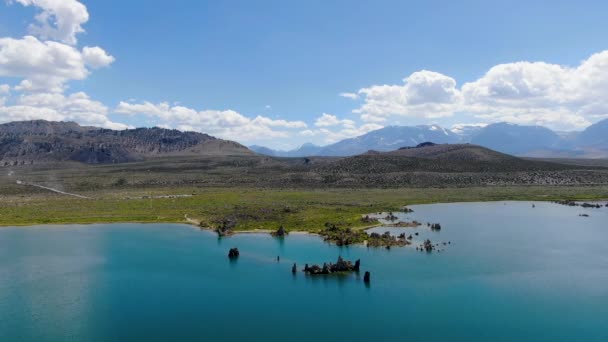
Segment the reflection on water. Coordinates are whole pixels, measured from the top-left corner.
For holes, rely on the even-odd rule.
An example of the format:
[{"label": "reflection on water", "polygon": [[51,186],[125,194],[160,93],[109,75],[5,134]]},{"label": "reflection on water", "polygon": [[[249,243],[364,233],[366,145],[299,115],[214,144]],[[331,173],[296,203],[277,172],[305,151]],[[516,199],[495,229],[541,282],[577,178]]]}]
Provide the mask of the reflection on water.
[{"label": "reflection on water", "polygon": [[[300,333],[303,328],[314,329],[316,340],[401,340],[405,337],[415,340],[608,340],[605,327],[608,314],[608,229],[608,208],[597,209],[563,206],[547,203],[502,202],[413,206],[414,211],[399,219],[417,220],[425,224],[416,228],[379,227],[371,231],[418,232],[415,240],[451,241],[443,253],[419,253],[412,247],[384,249],[359,246],[335,247],[312,235],[292,234],[281,240],[265,234],[246,234],[218,239],[215,233],[169,224],[147,225],[128,224],[0,229],[0,341],[129,340],[309,340],[310,336]],[[309,276],[300,271],[306,265],[334,262],[340,256],[351,261],[361,259],[361,273],[326,276]],[[242,252],[237,260],[228,259],[228,249],[236,247]],[[429,229],[425,222],[440,222],[443,228],[437,232]],[[366,271],[371,271],[371,284],[366,285],[362,278]],[[299,272],[292,274],[292,264],[297,263]]]}]

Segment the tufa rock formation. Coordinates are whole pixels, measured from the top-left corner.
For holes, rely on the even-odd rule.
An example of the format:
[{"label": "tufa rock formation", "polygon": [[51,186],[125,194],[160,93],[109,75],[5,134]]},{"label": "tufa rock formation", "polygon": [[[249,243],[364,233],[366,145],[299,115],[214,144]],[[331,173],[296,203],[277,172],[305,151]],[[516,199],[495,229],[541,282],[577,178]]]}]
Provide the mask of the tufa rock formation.
[{"label": "tufa rock formation", "polygon": [[232,248],[229,250],[228,257],[231,259],[235,259],[239,257],[240,253],[238,249],[239,248]]},{"label": "tufa rock formation", "polygon": [[364,275],[364,283],[369,284],[371,279],[371,275],[369,271],[366,271]]},{"label": "tufa rock formation", "polygon": [[360,267],[360,260],[357,260],[354,265],[349,261],[345,260],[340,256],[335,264],[329,263],[324,263],[322,267],[318,265],[313,265],[309,267],[307,263],[303,271],[308,274],[315,275],[328,274],[358,271]]},{"label": "tufa rock formation", "polygon": [[281,225],[277,231],[271,233],[272,236],[277,237],[284,237],[289,234],[288,233],[285,229],[283,225]]}]

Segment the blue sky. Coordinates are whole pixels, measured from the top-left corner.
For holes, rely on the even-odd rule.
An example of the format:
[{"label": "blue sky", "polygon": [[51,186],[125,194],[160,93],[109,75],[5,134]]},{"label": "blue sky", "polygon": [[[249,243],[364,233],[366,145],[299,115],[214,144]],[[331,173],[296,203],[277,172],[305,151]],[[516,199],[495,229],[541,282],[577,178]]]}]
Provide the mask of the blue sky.
[{"label": "blue sky", "polygon": [[[0,44],[0,85],[5,85],[0,98],[0,121],[40,118],[74,120],[78,122],[117,128],[154,125],[197,130],[249,144],[255,143],[288,149],[308,141],[325,144],[387,125],[439,124],[448,128],[458,124],[485,124],[502,120],[520,124],[538,124],[561,130],[576,130],[608,116],[608,76],[607,48],[608,26],[605,22],[608,3],[601,1],[365,1],[143,1],[16,0],[0,4],[0,38],[11,39]],[[59,75],[48,70],[56,66],[33,59],[21,64],[18,54],[3,58],[14,45],[39,56],[49,41],[61,44],[84,56],[84,47],[100,47],[73,68]],[[49,15],[46,27],[34,17],[41,13]],[[59,17],[65,25],[61,31],[53,25]],[[18,86],[25,80],[34,80],[32,87]],[[34,39],[19,45],[28,34]]]}]

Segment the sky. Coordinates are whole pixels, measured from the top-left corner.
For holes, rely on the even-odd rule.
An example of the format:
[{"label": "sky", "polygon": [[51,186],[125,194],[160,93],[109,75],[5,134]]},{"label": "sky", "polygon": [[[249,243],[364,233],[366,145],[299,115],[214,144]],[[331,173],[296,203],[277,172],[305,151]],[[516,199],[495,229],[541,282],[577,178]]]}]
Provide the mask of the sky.
[{"label": "sky", "polygon": [[448,128],[504,122],[526,125],[541,125],[560,131],[579,130],[608,117],[608,1],[320,1],[291,1],[269,0],[252,1],[62,0],[0,0],[0,123],[22,120],[76,121],[81,124],[118,129],[155,126],[198,131],[250,145],[255,144],[288,150],[309,141],[322,146],[390,125],[436,124]]}]

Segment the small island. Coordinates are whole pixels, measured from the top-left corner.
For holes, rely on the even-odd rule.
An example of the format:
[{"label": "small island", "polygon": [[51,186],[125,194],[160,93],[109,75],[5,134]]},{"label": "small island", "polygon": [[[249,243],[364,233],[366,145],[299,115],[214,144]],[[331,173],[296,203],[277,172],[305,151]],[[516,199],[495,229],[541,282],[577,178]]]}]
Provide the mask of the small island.
[{"label": "small island", "polygon": [[310,267],[307,263],[302,271],[306,273],[312,275],[323,275],[354,272],[359,272],[360,268],[360,259],[356,260],[354,264],[350,261],[345,260],[340,256],[335,264],[331,263],[325,263],[321,266],[315,264]]}]

